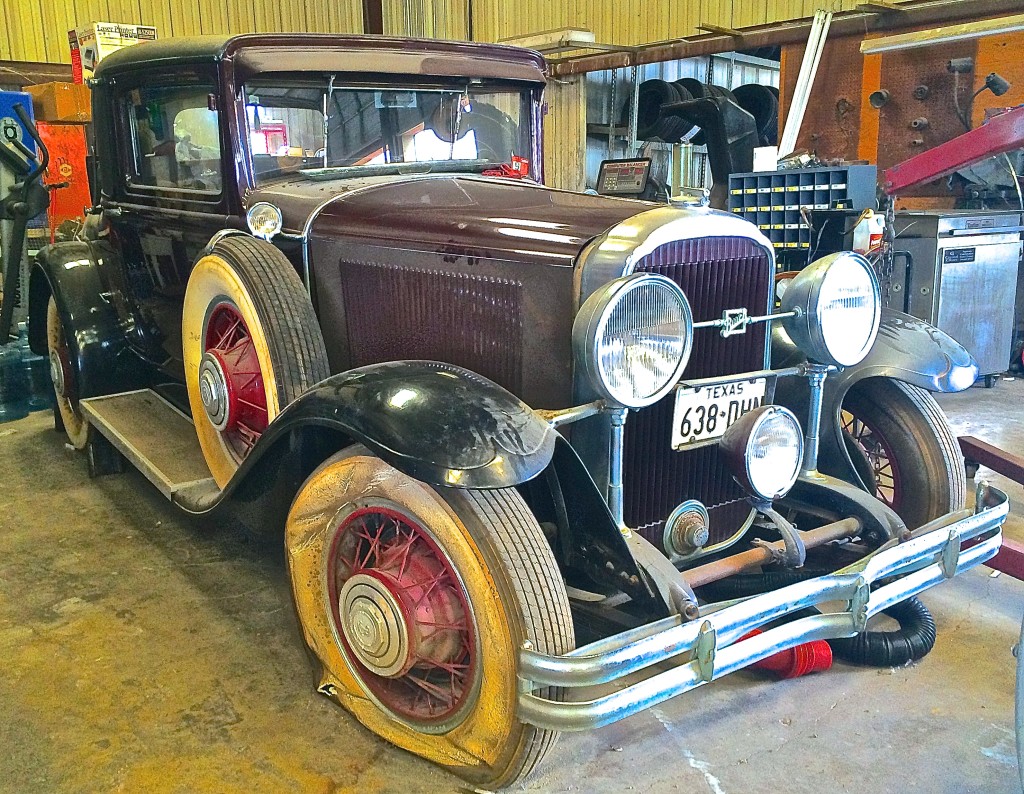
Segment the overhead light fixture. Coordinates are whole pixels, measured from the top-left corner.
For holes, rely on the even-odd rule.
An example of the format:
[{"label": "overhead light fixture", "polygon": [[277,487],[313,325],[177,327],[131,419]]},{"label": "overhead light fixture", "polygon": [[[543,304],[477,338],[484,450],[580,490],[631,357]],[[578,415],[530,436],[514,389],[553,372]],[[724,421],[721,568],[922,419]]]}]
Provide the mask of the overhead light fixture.
[{"label": "overhead light fixture", "polygon": [[1024,31],[1024,14],[977,21],[865,40],[861,43],[860,50],[863,55],[871,55],[955,42],[973,40],[984,37]]}]

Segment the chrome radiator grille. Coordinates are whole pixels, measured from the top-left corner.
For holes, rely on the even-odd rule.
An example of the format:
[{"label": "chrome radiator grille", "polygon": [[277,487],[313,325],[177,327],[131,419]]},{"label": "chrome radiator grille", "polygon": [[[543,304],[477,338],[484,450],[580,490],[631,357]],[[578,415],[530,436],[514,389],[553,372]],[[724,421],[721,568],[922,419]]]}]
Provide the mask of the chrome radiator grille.
[{"label": "chrome radiator grille", "polygon": [[[674,394],[659,403],[630,415],[626,425],[624,460],[624,517],[627,525],[638,528],[643,535],[660,547],[664,521],[672,510],[686,498],[698,499],[710,509],[710,544],[726,541],[739,527],[749,512],[742,494],[719,455],[717,445],[678,453],[670,447]],[[662,274],[680,285],[691,303],[695,321],[716,319],[728,308],[746,307],[752,315],[766,311],[773,282],[772,260],[766,251],[749,238],[721,237],[677,241],[661,246],[639,261],[635,271]],[[720,376],[762,369],[765,363],[767,327],[764,323],[749,327],[745,334],[723,338],[714,328],[695,331],[692,353],[684,378],[691,379]]]}]

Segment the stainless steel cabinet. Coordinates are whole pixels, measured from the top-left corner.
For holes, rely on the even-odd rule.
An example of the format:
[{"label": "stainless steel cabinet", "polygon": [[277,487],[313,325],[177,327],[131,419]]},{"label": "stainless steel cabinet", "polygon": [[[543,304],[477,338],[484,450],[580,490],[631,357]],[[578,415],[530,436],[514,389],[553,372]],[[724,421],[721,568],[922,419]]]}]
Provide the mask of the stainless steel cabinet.
[{"label": "stainless steel cabinet", "polygon": [[939,212],[900,212],[896,218],[896,248],[899,252],[894,265],[889,304],[930,322],[954,337],[970,351],[978,361],[982,375],[1004,372],[1008,367],[1013,339],[1015,294],[1021,254],[1022,212],[963,212],[943,211]]}]

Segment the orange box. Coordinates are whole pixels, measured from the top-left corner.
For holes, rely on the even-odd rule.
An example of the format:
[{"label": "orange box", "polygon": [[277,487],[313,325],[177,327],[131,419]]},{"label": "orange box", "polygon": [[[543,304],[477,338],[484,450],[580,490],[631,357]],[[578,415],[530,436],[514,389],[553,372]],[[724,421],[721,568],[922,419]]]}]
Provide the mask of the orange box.
[{"label": "orange box", "polygon": [[57,228],[65,219],[81,220],[84,216],[84,210],[91,202],[86,163],[87,144],[84,125],[76,124],[37,122],[37,128],[50,156],[50,162],[42,180],[45,185],[55,185],[61,183],[70,183],[67,187],[50,191],[51,202],[48,211],[51,228]]},{"label": "orange box", "polygon": [[60,82],[52,82],[27,87],[23,89],[33,97],[33,105],[36,118],[45,122],[79,123],[91,121],[91,97],[90,90],[86,85]]}]

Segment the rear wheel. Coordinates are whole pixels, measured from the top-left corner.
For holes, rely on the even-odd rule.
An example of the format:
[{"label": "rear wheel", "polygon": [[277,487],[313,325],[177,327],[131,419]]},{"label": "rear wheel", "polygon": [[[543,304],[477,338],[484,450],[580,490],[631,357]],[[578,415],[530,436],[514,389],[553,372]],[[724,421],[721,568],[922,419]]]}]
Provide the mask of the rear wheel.
[{"label": "rear wheel", "polygon": [[271,244],[242,236],[226,237],[197,262],[189,278],[183,309],[183,354],[189,399],[198,438],[208,465],[218,485],[223,488],[273,419],[305,390],[330,375],[326,352],[315,313],[298,275],[286,257]]},{"label": "rear wheel", "polygon": [[511,489],[488,491],[436,490],[402,474],[358,446],[329,459],[305,483],[292,506],[286,527],[286,551],[296,605],[306,641],[322,666],[320,691],[335,699],[377,735],[481,785],[500,788],[528,774],[552,746],[557,734],[520,723],[516,718],[518,650],[528,641],[539,651],[562,655],[575,645],[571,616],[559,571],[541,529],[518,493]]},{"label": "rear wheel", "polygon": [[964,506],[966,498],[966,479],[962,455],[954,434],[940,408],[929,393],[915,386],[887,378],[872,378],[855,384],[844,399],[841,417],[847,448],[861,477],[878,498],[894,509],[910,528],[915,528],[933,519]]},{"label": "rear wheel", "polygon": [[47,341],[50,371],[56,397],[54,410],[55,424],[58,430],[64,431],[73,447],[80,450],[85,448],[89,439],[89,425],[79,409],[76,390],[76,381],[68,343],[68,331],[64,326],[55,300],[51,295],[47,308]]}]

